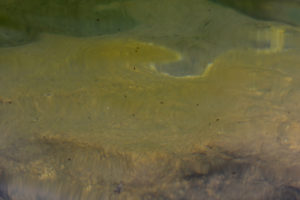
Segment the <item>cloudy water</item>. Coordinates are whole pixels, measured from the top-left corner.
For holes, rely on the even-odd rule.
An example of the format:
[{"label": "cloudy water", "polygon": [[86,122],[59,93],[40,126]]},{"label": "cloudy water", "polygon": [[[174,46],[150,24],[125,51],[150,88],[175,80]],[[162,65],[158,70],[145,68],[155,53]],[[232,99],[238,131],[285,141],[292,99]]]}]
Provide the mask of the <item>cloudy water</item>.
[{"label": "cloudy water", "polygon": [[300,199],[300,9],[300,2],[296,0],[281,1],[277,0],[244,1],[234,0],[97,0],[49,0],[41,1],[1,0],[0,5],[0,200],[13,200],[99,199],[108,200],[202,200],[228,199],[289,200]]}]

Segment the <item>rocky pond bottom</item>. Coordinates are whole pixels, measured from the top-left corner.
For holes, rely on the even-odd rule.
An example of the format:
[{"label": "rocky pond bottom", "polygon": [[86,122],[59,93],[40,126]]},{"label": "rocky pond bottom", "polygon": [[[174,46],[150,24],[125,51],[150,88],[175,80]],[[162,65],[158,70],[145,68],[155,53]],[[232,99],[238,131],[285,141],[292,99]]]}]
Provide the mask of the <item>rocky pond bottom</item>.
[{"label": "rocky pond bottom", "polygon": [[[141,41],[127,37],[113,38],[109,37],[78,38],[50,35],[43,35],[42,39],[37,42],[13,48],[2,48],[0,54],[1,65],[0,104],[0,198],[4,200],[11,199],[187,199],[287,199],[300,199],[300,139],[299,135],[300,91],[299,49],[295,48],[272,51],[263,51],[255,49],[234,49],[226,51],[215,59],[204,74],[197,76],[175,77],[167,75],[156,70],[156,64],[170,64],[180,62],[182,56],[179,52],[158,44]],[[292,41],[297,44],[297,36]]]},{"label": "rocky pond bottom", "polygon": [[299,4],[296,0],[276,1],[265,1],[211,0],[100,0],[74,0],[70,1],[54,0],[37,1],[1,0],[0,8],[0,200],[87,200],[200,200],[232,199],[251,200],[291,200],[300,199],[300,77],[300,55]]},{"label": "rocky pond bottom", "polygon": [[216,144],[208,144],[189,153],[178,155],[174,155],[159,153],[138,154],[104,150],[99,147],[75,141],[68,141],[58,138],[43,138],[38,141],[31,141],[28,145],[39,150],[34,159],[15,157],[21,164],[1,155],[1,162],[3,166],[10,166],[10,170],[1,170],[1,199],[152,199],[264,199],[299,199],[300,195],[299,186],[299,160],[296,153],[291,154],[289,149],[285,149],[280,145],[271,147],[274,152],[266,150],[261,150],[261,145],[251,151],[236,147],[226,147]]}]

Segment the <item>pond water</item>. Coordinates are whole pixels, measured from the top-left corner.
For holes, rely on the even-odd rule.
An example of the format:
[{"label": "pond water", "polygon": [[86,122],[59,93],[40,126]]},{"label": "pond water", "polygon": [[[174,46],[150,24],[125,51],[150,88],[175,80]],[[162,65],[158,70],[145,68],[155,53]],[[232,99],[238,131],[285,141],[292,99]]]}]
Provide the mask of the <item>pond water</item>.
[{"label": "pond water", "polygon": [[50,0],[40,1],[2,0],[0,4],[0,200],[104,199],[140,200],[256,199],[300,200],[300,27],[300,2],[296,0],[277,1],[265,0],[258,1],[218,0],[86,0]]}]

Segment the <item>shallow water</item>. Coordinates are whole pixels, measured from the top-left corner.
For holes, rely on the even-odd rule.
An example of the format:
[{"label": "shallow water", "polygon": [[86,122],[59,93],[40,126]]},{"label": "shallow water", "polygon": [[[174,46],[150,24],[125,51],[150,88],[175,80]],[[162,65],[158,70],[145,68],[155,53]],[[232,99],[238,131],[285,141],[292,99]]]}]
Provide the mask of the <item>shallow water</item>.
[{"label": "shallow water", "polygon": [[[300,199],[299,119],[300,71],[300,29],[294,24],[286,23],[284,13],[275,17],[259,19],[243,14],[243,9],[237,11],[212,1],[200,0],[184,1],[180,0],[168,1],[157,0],[139,1],[135,0],[119,1],[46,1],[42,4],[32,3],[21,4],[18,0],[2,2],[0,12],[0,178],[0,199],[250,199]],[[298,9],[296,0],[282,5],[287,11],[292,3]]]}]

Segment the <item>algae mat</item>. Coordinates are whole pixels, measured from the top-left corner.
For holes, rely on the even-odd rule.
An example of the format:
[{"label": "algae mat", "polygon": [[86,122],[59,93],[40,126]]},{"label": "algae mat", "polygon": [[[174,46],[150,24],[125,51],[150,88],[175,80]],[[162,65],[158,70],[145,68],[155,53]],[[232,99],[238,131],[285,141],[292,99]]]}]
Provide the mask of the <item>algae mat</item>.
[{"label": "algae mat", "polygon": [[[21,46],[13,35],[11,40],[20,46],[0,49],[0,199],[176,199],[283,199],[287,197],[296,199],[300,196],[299,157],[299,82],[299,32],[296,27],[268,22],[260,22],[207,1],[192,0],[187,4],[180,0],[174,0],[172,6],[166,1],[103,1],[99,4],[92,0],[84,7],[71,7],[69,12],[64,13],[64,7],[57,7],[49,1],[50,10],[34,10],[33,15],[44,15],[45,24],[37,18],[29,18],[30,6],[24,10],[29,14],[23,21],[20,15],[10,16],[14,30],[22,32],[27,25],[32,30],[34,42]],[[83,38],[43,34],[43,32],[71,35],[103,35],[95,37]],[[92,12],[75,21],[71,18],[88,11]],[[105,16],[101,27],[97,20],[99,16]],[[56,24],[55,16],[60,16],[61,23]],[[80,29],[84,23],[90,28]],[[90,10],[90,5],[97,5],[94,10]],[[117,13],[115,19],[110,13]]]},{"label": "algae mat", "polygon": [[[41,135],[58,135],[62,137],[81,137],[101,144],[135,149],[139,146],[143,149],[169,148],[169,145],[178,143],[173,138],[181,140],[185,137],[191,138],[186,133],[196,125],[194,120],[181,120],[184,114],[191,119],[197,116],[198,112],[195,108],[201,111],[206,109],[201,106],[210,101],[204,94],[211,91],[193,81],[183,81],[160,74],[155,69],[155,63],[166,63],[180,60],[180,53],[152,44],[134,41],[126,38],[122,39],[78,39],[53,36],[49,36],[39,43],[17,48],[4,49],[1,55],[2,99],[13,99],[13,103],[6,112],[9,115],[14,114],[20,116],[12,124],[6,127],[14,127],[21,132],[30,134],[37,133]],[[204,97],[196,99],[192,96],[193,92],[197,96]]]},{"label": "algae mat", "polygon": [[[182,59],[178,52],[162,46],[125,37],[114,38],[110,37],[77,38],[49,35],[44,35],[39,42],[12,48],[2,48],[0,53],[1,71],[0,75],[1,141],[0,159],[1,165],[2,198],[29,199],[175,199],[185,198],[192,199],[213,199],[222,196],[227,198],[249,196],[254,190],[261,199],[267,195],[271,198],[289,194],[296,196],[299,185],[298,168],[299,138],[297,134],[299,106],[297,102],[299,94],[299,50],[295,49],[277,52],[234,49],[219,56],[202,76],[179,78],[160,73],[154,68],[158,64],[176,63]],[[246,181],[246,186],[240,186],[240,181]],[[294,173],[286,174],[287,169]]]},{"label": "algae mat", "polygon": [[[264,104],[265,93],[272,88],[277,91],[284,90],[289,85],[290,77],[281,77],[279,71],[272,69],[259,75],[258,64],[251,62],[245,66],[233,59],[233,66],[217,59],[206,76],[190,78],[175,78],[159,73],[155,70],[155,63],[164,63],[180,61],[180,54],[167,48],[126,38],[121,39],[101,38],[82,39],[57,36],[46,36],[41,42],[22,47],[1,49],[1,83],[2,113],[2,128],[7,138],[14,137],[8,132],[13,131],[20,137],[31,137],[35,135],[50,137],[73,138],[93,143],[108,148],[116,148],[120,150],[181,152],[184,148],[185,152],[211,137],[216,137],[226,131],[220,125],[228,113],[240,113],[254,100]],[[274,92],[274,100],[279,101],[281,93]],[[244,121],[242,114],[239,114],[237,121]],[[255,55],[261,55],[253,51]]]}]

